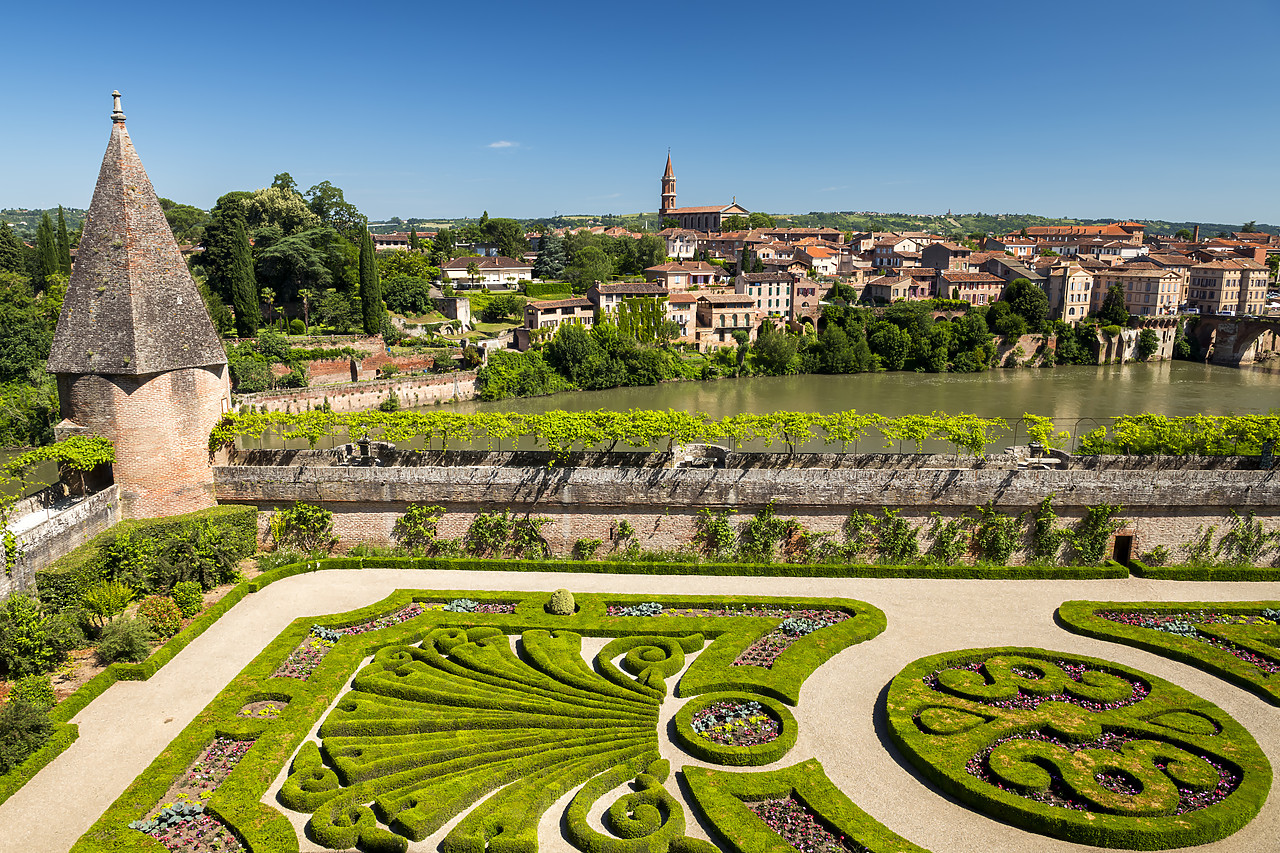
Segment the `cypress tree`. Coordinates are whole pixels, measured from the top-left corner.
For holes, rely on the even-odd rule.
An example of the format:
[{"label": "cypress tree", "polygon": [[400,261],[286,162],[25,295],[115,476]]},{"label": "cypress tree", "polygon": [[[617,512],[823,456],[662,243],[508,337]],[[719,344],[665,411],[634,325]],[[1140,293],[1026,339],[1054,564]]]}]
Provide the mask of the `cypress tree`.
[{"label": "cypress tree", "polygon": [[0,270],[23,274],[26,275],[26,263],[24,247],[17,235],[7,223],[0,222]]},{"label": "cypress tree", "polygon": [[371,335],[381,333],[385,316],[372,239],[366,228],[360,248],[359,261],[359,275],[364,331]]},{"label": "cypress tree", "polygon": [[416,228],[411,226],[411,229],[409,235],[409,246],[410,250],[415,251],[419,250],[420,246],[420,241],[416,231]]},{"label": "cypress tree", "polygon": [[63,209],[60,204],[58,209],[56,243],[57,255],[60,271],[69,276],[71,272],[71,248]]},{"label": "cypress tree", "polygon": [[260,301],[247,234],[243,221],[236,220],[232,237],[231,255],[228,273],[232,292],[237,334],[242,338],[254,336],[261,324]]},{"label": "cypress tree", "polygon": [[60,268],[58,258],[56,240],[51,219],[46,211],[43,216],[37,230],[37,273],[42,282],[49,276],[59,272]]}]

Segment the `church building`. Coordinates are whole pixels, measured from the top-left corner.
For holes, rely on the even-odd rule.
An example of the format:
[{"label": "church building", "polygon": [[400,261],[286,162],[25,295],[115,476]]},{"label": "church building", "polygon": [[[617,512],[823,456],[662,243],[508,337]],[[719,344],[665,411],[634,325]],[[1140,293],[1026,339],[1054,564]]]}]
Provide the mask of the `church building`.
[{"label": "church building", "polygon": [[676,220],[679,224],[678,228],[709,232],[718,232],[722,230],[722,223],[725,218],[736,215],[746,217],[750,212],[736,203],[736,199],[728,205],[699,206],[695,207],[676,207],[676,181],[669,152],[664,174],[661,180],[661,200],[659,210],[660,221],[668,219]]}]

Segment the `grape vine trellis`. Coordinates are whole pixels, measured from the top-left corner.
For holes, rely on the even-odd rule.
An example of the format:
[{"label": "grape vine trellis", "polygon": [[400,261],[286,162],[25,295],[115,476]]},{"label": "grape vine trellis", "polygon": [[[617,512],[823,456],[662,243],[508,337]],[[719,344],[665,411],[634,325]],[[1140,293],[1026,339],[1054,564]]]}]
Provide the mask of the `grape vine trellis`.
[{"label": "grape vine trellis", "polygon": [[465,444],[499,450],[504,442],[527,437],[560,454],[579,449],[649,448],[701,442],[728,442],[732,447],[756,440],[771,448],[777,443],[785,444],[789,452],[818,437],[827,445],[838,445],[841,452],[877,433],[888,447],[911,445],[919,453],[925,441],[946,441],[960,451],[980,455],[1011,428],[1005,419],[939,413],[890,417],[849,411],[830,414],[779,411],[766,414],[738,414],[717,419],[693,411],[632,410],[624,412],[604,411],[570,412],[556,410],[540,414],[423,412],[415,411],[335,413],[330,411],[232,413],[225,416],[210,435],[210,451],[230,446],[241,436],[258,438],[271,430],[284,439],[305,439],[313,447],[323,438],[345,435],[354,442],[378,431],[383,439],[397,443],[420,437],[445,449]]},{"label": "grape vine trellis", "polygon": [[[946,442],[960,452],[981,456],[998,441],[1022,437],[1052,447],[1070,442],[1071,432],[1056,430],[1052,418],[1028,414],[1013,420],[944,413],[892,417],[850,410],[828,414],[782,411],[760,414],[737,414],[716,419],[700,412],[631,409],[624,412],[554,410],[538,414],[487,412],[468,413],[412,411],[339,413],[328,411],[232,413],[225,415],[210,435],[210,451],[232,446],[239,437],[259,438],[272,431],[284,439],[305,439],[313,448],[322,439],[344,436],[353,441],[377,434],[386,441],[401,442],[421,437],[444,450],[465,445],[493,450],[526,437],[561,455],[575,449],[653,448],[700,442],[720,442],[735,447],[757,440],[770,448],[783,443],[790,453],[816,438],[844,453],[869,438],[880,437],[884,447],[920,453],[927,441]],[[1187,455],[1259,454],[1280,439],[1280,415],[1170,417],[1146,414],[1120,417],[1080,437],[1080,454],[1110,453]]]}]

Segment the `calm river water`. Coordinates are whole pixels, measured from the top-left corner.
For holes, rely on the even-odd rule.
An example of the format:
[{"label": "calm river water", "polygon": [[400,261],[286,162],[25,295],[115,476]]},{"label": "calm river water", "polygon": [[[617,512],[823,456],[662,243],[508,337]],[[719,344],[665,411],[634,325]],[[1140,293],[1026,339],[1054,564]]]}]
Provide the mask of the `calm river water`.
[{"label": "calm river water", "polygon": [[1237,369],[1178,361],[1147,365],[1067,366],[1050,369],[991,370],[975,374],[939,374],[891,372],[831,376],[817,375],[731,379],[709,382],[677,382],[655,386],[564,393],[545,397],[448,404],[445,408],[456,411],[501,411],[533,413],[554,409],[579,410],[673,409],[704,412],[713,417],[742,413],[762,413],[781,410],[829,412],[849,410],[893,416],[937,411],[1014,419],[1027,412],[1064,421],[1148,412],[1171,415],[1264,413],[1280,407],[1280,373],[1253,369]]}]

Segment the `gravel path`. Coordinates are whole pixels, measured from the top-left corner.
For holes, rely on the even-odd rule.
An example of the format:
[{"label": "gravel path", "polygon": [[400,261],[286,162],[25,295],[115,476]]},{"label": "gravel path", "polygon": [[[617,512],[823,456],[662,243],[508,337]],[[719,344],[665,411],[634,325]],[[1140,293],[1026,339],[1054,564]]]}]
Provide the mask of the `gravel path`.
[{"label": "gravel path", "polygon": [[[554,590],[672,594],[740,594],[841,596],[866,600],[887,612],[888,628],[880,637],[848,649],[828,662],[805,685],[796,714],[801,726],[798,743],[779,765],[818,756],[832,780],[861,807],[906,838],[938,853],[1009,853],[1096,850],[1051,839],[991,821],[940,795],[920,781],[888,745],[882,722],[875,710],[882,690],[904,665],[922,656],[955,649],[1002,645],[1030,645],[1111,659],[1167,679],[1213,701],[1245,725],[1261,745],[1275,768],[1280,768],[1280,733],[1276,708],[1214,676],[1137,649],[1073,635],[1053,623],[1054,609],[1066,599],[1202,601],[1280,599],[1280,583],[1186,583],[1139,580],[1049,581],[664,577],[531,573],[424,572],[372,569],[300,575],[274,584],[244,600],[146,682],[118,682],[79,714],[80,739],[0,807],[0,853],[50,853],[67,850],[148,764],[241,669],[295,617],[340,612],[374,603],[399,588]],[[1280,835],[1280,798],[1272,796],[1253,823],[1227,839],[1199,848],[1207,853],[1243,853],[1273,848]],[[549,853],[572,850],[562,839],[551,837],[542,846]]]}]

